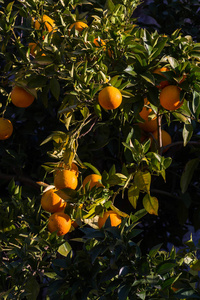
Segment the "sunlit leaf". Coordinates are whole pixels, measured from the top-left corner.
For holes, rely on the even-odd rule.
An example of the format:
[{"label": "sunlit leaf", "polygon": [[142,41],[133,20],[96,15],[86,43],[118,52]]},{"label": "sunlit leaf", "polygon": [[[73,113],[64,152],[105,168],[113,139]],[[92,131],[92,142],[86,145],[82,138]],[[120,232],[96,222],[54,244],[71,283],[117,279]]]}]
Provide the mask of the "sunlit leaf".
[{"label": "sunlit leaf", "polygon": [[146,209],[149,214],[159,215],[158,214],[158,209],[159,205],[158,200],[156,197],[153,197],[148,194],[146,194],[143,199],[143,205],[145,209]]}]

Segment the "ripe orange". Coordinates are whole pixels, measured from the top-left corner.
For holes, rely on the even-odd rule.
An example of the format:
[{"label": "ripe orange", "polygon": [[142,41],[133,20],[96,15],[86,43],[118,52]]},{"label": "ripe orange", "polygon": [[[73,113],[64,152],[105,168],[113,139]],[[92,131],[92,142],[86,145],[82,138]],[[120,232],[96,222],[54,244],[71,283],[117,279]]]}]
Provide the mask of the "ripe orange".
[{"label": "ripe orange", "polygon": [[18,107],[25,108],[26,108],[32,104],[34,100],[35,99],[33,95],[28,92],[23,88],[18,86],[16,86],[12,89],[11,94],[11,100],[14,105]]},{"label": "ripe orange", "polygon": [[51,213],[62,211],[64,210],[66,206],[66,202],[62,201],[62,200],[55,192],[58,190],[54,189],[50,189],[44,193],[43,194],[41,198],[41,205],[44,210]]},{"label": "ripe orange", "polygon": [[7,139],[12,135],[13,131],[13,126],[10,120],[9,120],[5,118],[1,117],[0,120],[0,140],[5,140]]},{"label": "ripe orange", "polygon": [[112,211],[106,211],[101,218],[100,216],[98,220],[98,225],[101,230],[102,227],[105,223],[108,217],[110,217],[111,226],[114,227],[119,226],[117,225],[121,224],[121,217],[115,212],[111,210]]},{"label": "ripe orange", "polygon": [[183,103],[183,99],[181,102],[180,99],[180,89],[178,86],[174,85],[169,85],[162,89],[162,90],[160,94],[160,103],[162,106],[164,108],[171,111],[174,111],[181,107]]},{"label": "ripe orange", "polygon": [[72,161],[71,168],[70,168],[63,162],[61,162],[58,166],[58,168],[55,173],[57,174],[63,169],[69,170],[75,173],[77,177],[79,174],[79,170],[77,165],[73,162]]},{"label": "ripe orange", "polygon": [[65,170],[65,169],[57,173],[54,178],[54,184],[57,189],[61,189],[68,188],[75,190],[78,184],[77,176],[76,176],[75,172],[69,170]]},{"label": "ripe orange", "polygon": [[[161,76],[165,77],[164,72],[166,72],[170,70],[166,67],[161,67],[163,68],[158,68],[153,71],[153,73],[155,73],[161,75]],[[169,82],[166,80],[162,81],[161,81],[159,85],[158,84],[157,88],[161,89],[165,88],[164,87],[169,85]]]},{"label": "ripe orange", "polygon": [[48,229],[51,233],[57,231],[57,235],[60,236],[64,235],[69,232],[69,231],[71,227],[71,220],[69,216],[63,212],[55,212],[49,217],[48,228]]},{"label": "ripe orange", "polygon": [[[102,39],[95,38],[93,41],[94,44],[98,47],[103,47],[104,51],[106,51],[106,44],[104,40]],[[110,51],[108,48],[108,54],[110,58],[112,55],[111,49]]]},{"label": "ripe orange", "polygon": [[97,47],[101,47],[105,48],[106,43],[104,43],[106,42],[102,39],[95,38],[93,41],[93,42]]},{"label": "ripe orange", "polygon": [[[172,140],[171,135],[170,137],[169,133],[164,130],[161,130],[162,140],[162,147],[164,147],[170,144],[171,144]],[[156,141],[158,141],[158,130],[157,130],[153,132],[152,133],[152,134]],[[169,149],[167,148],[163,150],[163,153],[167,151]]]},{"label": "ripe orange", "polygon": [[185,81],[185,79],[188,77],[186,76],[188,75],[184,74],[183,73],[182,78],[178,83],[180,84]]},{"label": "ripe orange", "polygon": [[98,100],[100,105],[105,109],[109,110],[118,108],[121,104],[122,100],[122,95],[119,89],[116,88],[112,86],[108,86],[104,88],[103,88],[100,92],[98,96]]},{"label": "ripe orange", "polygon": [[[42,51],[39,46],[38,44],[33,42],[34,43],[29,43],[28,46],[30,49],[30,53],[34,58],[38,52],[41,51]],[[44,52],[43,54],[42,52],[42,56],[45,56]]]},{"label": "ripe orange", "polygon": [[89,26],[85,23],[81,21],[78,21],[70,25],[68,33],[70,36],[71,32],[71,30],[72,30],[74,26],[76,31],[77,30],[80,34],[83,30],[83,29],[88,27]]},{"label": "ripe orange", "polygon": [[42,18],[42,20],[45,24],[45,26],[49,33],[50,32],[53,30],[53,32],[56,32],[57,30],[57,26],[56,28],[55,21],[53,19],[48,16],[44,14]]},{"label": "ripe orange", "polygon": [[147,107],[148,104],[149,106],[149,102],[146,97],[144,100],[144,105],[140,113],[139,112],[140,117],[144,120],[144,123],[140,123],[138,124],[140,128],[146,132],[152,132],[156,130],[157,128],[157,117],[153,117],[155,118],[149,120],[149,115],[152,111],[152,109]]},{"label": "ripe orange", "polygon": [[[41,21],[45,24],[45,29],[50,32],[53,30],[54,33],[57,29],[57,28],[55,24],[55,21],[51,18],[48,16],[44,14],[42,17]],[[33,17],[32,21],[33,19],[35,29],[38,30],[40,29],[41,24],[37,19],[36,21]]]},{"label": "ripe orange", "polygon": [[90,182],[89,187],[91,190],[94,186],[99,187],[103,187],[103,184],[100,182],[102,178],[100,175],[96,174],[91,174],[87,176],[86,176],[84,180],[83,181],[83,187],[85,187],[85,185],[89,182]]}]

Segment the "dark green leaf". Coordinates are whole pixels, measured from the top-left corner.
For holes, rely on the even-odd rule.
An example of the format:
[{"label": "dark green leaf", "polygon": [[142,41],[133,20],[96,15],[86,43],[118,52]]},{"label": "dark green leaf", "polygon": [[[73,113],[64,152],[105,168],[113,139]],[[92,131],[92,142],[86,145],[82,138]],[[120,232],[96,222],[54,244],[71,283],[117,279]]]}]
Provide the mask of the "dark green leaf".
[{"label": "dark green leaf", "polygon": [[193,134],[193,128],[192,124],[184,124],[182,135],[183,135],[184,146],[188,145],[187,144],[190,140]]},{"label": "dark green leaf", "polygon": [[180,180],[181,192],[184,193],[187,191],[188,186],[190,183],[192,179],[194,172],[198,166],[200,161],[198,157],[187,162],[187,164],[186,164]]},{"label": "dark green leaf", "polygon": [[52,94],[55,98],[57,100],[59,100],[60,92],[60,85],[57,79],[56,78],[52,78],[50,81],[50,90]]}]

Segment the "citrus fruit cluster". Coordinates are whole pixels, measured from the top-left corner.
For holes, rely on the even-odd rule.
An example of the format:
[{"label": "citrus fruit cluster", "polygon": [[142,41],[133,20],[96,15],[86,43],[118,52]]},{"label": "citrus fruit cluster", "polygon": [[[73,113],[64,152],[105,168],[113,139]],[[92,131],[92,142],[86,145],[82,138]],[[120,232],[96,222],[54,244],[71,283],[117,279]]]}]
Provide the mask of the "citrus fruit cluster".
[{"label": "citrus fruit cluster", "polygon": [[[58,236],[66,235],[70,230],[71,226],[76,227],[78,226],[75,220],[72,220],[69,215],[65,213],[65,209],[68,203],[59,196],[61,195],[60,190],[67,188],[74,190],[77,188],[78,182],[78,177],[79,171],[77,166],[74,162],[69,170],[64,163],[60,163],[59,168],[55,171],[54,182],[55,187],[51,188],[44,192],[41,198],[41,205],[44,210],[51,213],[51,214],[48,220],[48,229],[51,233],[56,231]],[[99,228],[102,228],[109,216],[110,218],[111,226],[118,226],[121,222],[121,217],[114,211],[111,210],[104,212],[103,216],[99,216],[98,220],[98,224]],[[90,174],[84,178],[82,185],[85,189],[87,185],[90,191],[94,187],[103,187],[101,180],[101,175],[95,174]],[[66,200],[67,196],[62,197]],[[59,195],[55,192],[59,191]],[[80,209],[82,206],[80,204]]]},{"label": "citrus fruit cluster", "polygon": [[[48,212],[52,213],[48,221],[48,229],[51,233],[56,231],[58,236],[66,235],[71,229],[72,221],[69,215],[64,212],[67,205],[67,202],[60,197],[56,192],[63,189],[68,188],[75,190],[77,186],[78,182],[77,178],[79,173],[77,165],[74,163],[72,163],[71,168],[68,168],[63,162],[59,164],[59,168],[55,171],[54,182],[55,188],[50,189],[43,193],[41,200],[41,205],[44,210]],[[65,194],[65,199],[67,198]]]},{"label": "citrus fruit cluster", "polygon": [[[171,84],[166,80],[162,80],[156,87],[160,90],[159,95],[160,108],[164,108],[166,110],[171,112],[175,111],[182,106],[184,101],[181,97],[181,88],[177,85]],[[142,109],[139,113],[139,115],[143,120],[143,122],[138,124],[143,133],[142,136],[141,141],[145,140],[149,135],[152,143],[153,139],[158,144],[158,124],[157,113],[153,112],[149,102],[146,97],[144,100],[144,105]],[[168,150],[167,145],[171,144],[172,140],[168,132],[162,129],[160,133],[161,133],[162,147],[167,147],[162,151],[164,152]],[[154,69],[153,73],[158,74],[163,77],[166,78],[165,72],[170,72],[169,68],[165,67]],[[178,84],[182,83],[185,80],[186,76],[185,74],[181,80],[180,80]]]}]

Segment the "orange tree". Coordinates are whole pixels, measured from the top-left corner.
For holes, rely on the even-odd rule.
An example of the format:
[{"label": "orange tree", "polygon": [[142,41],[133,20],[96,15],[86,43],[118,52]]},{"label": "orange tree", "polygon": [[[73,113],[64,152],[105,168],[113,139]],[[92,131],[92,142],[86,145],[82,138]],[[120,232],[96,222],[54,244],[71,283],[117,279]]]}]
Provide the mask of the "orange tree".
[{"label": "orange tree", "polygon": [[[1,298],[6,299],[97,299],[199,299],[198,277],[199,263],[197,252],[199,246],[190,239],[177,254],[175,248],[169,249],[168,241],[176,246],[183,246],[182,239],[187,224],[192,224],[198,229],[200,208],[198,203],[199,185],[196,179],[199,161],[199,126],[198,122],[200,110],[199,44],[181,33],[179,29],[168,35],[140,28],[132,17],[135,8],[139,5],[139,1],[94,1],[90,2],[66,1],[12,1],[1,6],[1,44],[1,121],[0,125],[1,147],[1,271]],[[9,129],[5,128],[4,121],[8,119]]]}]

